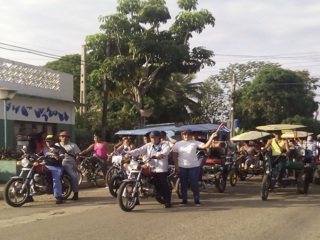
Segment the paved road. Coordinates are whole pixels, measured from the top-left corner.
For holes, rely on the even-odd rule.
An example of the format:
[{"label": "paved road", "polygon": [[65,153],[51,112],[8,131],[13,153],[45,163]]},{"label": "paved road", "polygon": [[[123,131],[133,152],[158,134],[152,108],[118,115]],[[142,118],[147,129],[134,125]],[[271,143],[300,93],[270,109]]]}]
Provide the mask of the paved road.
[{"label": "paved road", "polygon": [[[244,239],[297,240],[301,239],[316,240],[320,239],[319,217],[320,203],[319,198],[320,186],[311,184],[309,195],[297,195],[295,188],[289,187],[271,195],[267,201],[262,201],[260,197],[260,186],[259,177],[239,183],[236,187],[227,186],[226,193],[216,193],[213,188],[207,188],[201,192],[202,207],[196,207],[192,204],[185,207],[178,207],[179,199],[173,197],[174,207],[170,209],[165,209],[153,199],[141,199],[141,205],[136,207],[132,212],[128,213],[122,211],[117,204],[117,200],[109,194],[107,189],[90,188],[81,191],[81,199],[77,202],[68,201],[60,206],[54,204],[54,199],[48,195],[35,198],[36,202],[26,204],[20,208],[13,208],[8,206],[1,200],[0,205],[0,225],[1,239],[22,239],[26,240],[39,238],[54,239],[150,239],[176,239],[180,240],[199,239],[222,239],[235,240]],[[26,232],[29,229],[33,231]]]}]

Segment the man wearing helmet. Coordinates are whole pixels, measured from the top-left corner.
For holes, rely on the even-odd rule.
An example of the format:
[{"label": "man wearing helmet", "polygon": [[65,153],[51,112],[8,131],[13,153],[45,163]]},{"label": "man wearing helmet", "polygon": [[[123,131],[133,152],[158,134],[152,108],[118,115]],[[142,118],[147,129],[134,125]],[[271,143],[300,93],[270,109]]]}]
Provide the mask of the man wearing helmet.
[{"label": "man wearing helmet", "polygon": [[145,155],[146,159],[154,159],[156,176],[159,180],[160,184],[160,190],[163,196],[165,202],[164,207],[169,209],[171,206],[171,194],[167,178],[168,174],[168,156],[170,152],[170,148],[168,143],[164,141],[161,141],[161,132],[157,131],[151,131],[149,135],[151,142],[147,143],[139,148],[131,150],[126,153],[133,156]]}]

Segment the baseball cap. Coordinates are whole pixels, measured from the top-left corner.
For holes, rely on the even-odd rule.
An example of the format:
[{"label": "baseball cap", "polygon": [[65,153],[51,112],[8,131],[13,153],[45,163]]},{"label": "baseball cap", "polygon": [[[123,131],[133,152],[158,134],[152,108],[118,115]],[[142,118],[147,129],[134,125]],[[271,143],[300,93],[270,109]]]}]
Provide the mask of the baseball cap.
[{"label": "baseball cap", "polygon": [[45,139],[45,141],[54,141],[54,136],[52,135],[47,135]]},{"label": "baseball cap", "polygon": [[161,137],[162,136],[160,131],[151,131],[150,134],[149,138],[150,136],[150,138],[153,137]]}]

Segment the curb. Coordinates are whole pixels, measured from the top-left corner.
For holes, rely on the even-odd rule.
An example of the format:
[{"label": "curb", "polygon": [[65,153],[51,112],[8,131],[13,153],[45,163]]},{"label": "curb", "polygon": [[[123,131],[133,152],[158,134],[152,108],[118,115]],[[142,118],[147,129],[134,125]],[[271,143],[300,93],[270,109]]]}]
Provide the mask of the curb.
[{"label": "curb", "polygon": [[[96,187],[93,182],[83,182],[79,185],[79,189],[95,188],[96,188]],[[3,193],[5,185],[6,184],[0,184],[0,200],[3,200]]]}]

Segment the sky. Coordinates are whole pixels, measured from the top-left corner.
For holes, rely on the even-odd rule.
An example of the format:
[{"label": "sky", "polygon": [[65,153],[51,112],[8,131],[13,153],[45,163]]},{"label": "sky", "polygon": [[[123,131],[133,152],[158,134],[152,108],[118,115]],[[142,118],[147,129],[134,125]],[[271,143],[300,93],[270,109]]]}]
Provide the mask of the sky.
[{"label": "sky", "polygon": [[[198,10],[205,8],[209,10],[215,18],[215,27],[208,26],[201,34],[195,34],[191,42],[191,46],[202,46],[213,51],[216,66],[203,68],[196,76],[196,81],[205,81],[210,75],[218,74],[220,69],[225,68],[234,63],[246,63],[250,61],[264,61],[280,63],[284,69],[299,70],[309,70],[311,77],[320,77],[320,0],[314,0],[198,0]],[[81,54],[81,47],[85,42],[86,36],[101,32],[99,28],[100,24],[98,17],[116,13],[117,0],[7,0],[0,3],[0,57],[23,63],[39,66],[56,59],[30,54],[30,51],[38,51],[58,57],[70,54]],[[172,20],[179,12],[176,0],[166,0]]]}]

